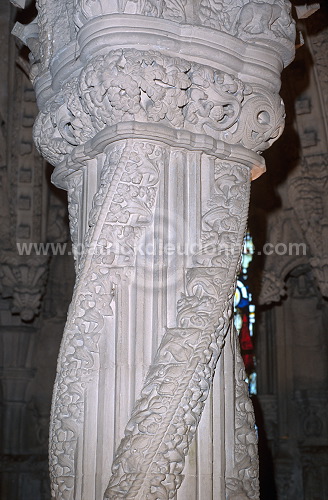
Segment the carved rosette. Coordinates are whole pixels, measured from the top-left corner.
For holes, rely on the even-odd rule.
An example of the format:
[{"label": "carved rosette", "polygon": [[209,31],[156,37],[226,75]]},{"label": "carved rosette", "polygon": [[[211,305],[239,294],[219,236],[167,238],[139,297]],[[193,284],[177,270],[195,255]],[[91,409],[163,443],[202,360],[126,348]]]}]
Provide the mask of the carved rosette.
[{"label": "carved rosette", "polygon": [[[294,26],[288,1],[262,2],[195,0],[93,1],[58,1],[55,8],[50,0],[38,0],[40,51],[34,50],[35,63],[33,71],[40,112],[34,127],[35,142],[45,158],[56,166],[53,181],[68,190],[71,230],[77,265],[77,279],[60,352],[53,399],[50,445],[50,466],[53,498],[62,500],[134,498],[142,500],[175,498],[182,481],[186,458],[212,385],[215,369],[225,343],[229,344],[231,370],[223,374],[232,378],[232,410],[234,425],[230,424],[225,450],[221,445],[222,458],[229,448],[234,451],[220,475],[225,478],[223,494],[228,498],[258,498],[257,459],[253,412],[245,384],[242,364],[232,327],[232,302],[248,212],[250,181],[266,170],[260,154],[282,134],[285,108],[279,96],[280,71],[293,57]],[[214,429],[214,446],[221,443]]]}]

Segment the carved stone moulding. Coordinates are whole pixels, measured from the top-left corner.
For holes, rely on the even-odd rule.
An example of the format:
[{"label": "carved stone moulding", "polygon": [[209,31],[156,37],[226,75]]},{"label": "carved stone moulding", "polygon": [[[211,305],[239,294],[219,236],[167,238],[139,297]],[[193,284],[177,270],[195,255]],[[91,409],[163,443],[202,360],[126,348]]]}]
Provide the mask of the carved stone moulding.
[{"label": "carved stone moulding", "polygon": [[[228,0],[223,0],[219,3],[215,0],[195,0],[191,3],[184,0],[167,0],[163,1],[151,0],[127,0],[117,1],[96,0],[91,3],[81,0],[60,0],[55,10],[48,0],[39,0],[38,5],[38,36],[41,43],[39,49],[34,47],[34,56],[39,62],[41,72],[47,68],[52,57],[61,49],[76,37],[76,33],[92,20],[96,18],[119,15],[128,17],[132,15],[135,22],[140,18],[145,18],[150,23],[157,20],[168,24],[202,26],[240,39],[248,43],[279,47],[286,65],[291,62],[295,37],[294,23],[291,14],[291,3],[286,0],[269,0],[265,2],[238,0],[232,3]],[[35,37],[34,30],[25,27],[20,35],[32,46]]]},{"label": "carved stone moulding", "polygon": [[[284,121],[284,107],[278,93],[279,87],[264,69],[269,65],[250,62],[245,64],[238,59],[236,66],[227,74],[225,64],[215,64],[208,58],[214,67],[165,54],[165,51],[125,49],[106,50],[106,54],[95,54],[78,70],[78,74],[62,75],[64,80],[55,75],[54,82],[58,79],[60,90],[46,100],[37,119],[34,130],[35,139],[39,148],[48,161],[57,165],[78,146],[90,140],[103,130],[119,123],[147,123],[151,125],[161,125],[177,130],[183,130],[213,138],[218,142],[241,146],[259,153],[268,148],[282,133]],[[273,66],[277,76],[281,69],[281,64],[276,57]],[[247,68],[251,69],[250,73],[265,75],[262,79],[247,74]],[[275,89],[268,90],[269,80],[274,83]],[[243,68],[243,76],[237,70],[238,64]],[[36,89],[40,97],[43,91]]]},{"label": "carved stone moulding", "polygon": [[324,297],[328,297],[328,257],[326,247],[326,240],[328,232],[328,204],[326,198],[326,194],[328,179],[327,171],[328,161],[328,154],[321,154],[304,157],[300,169],[291,178],[289,182],[289,196],[294,208],[294,212],[301,228],[302,234],[309,248],[309,262],[311,266],[319,288]]},{"label": "carved stone moulding", "polygon": [[[185,153],[192,152],[197,155],[203,153],[209,155],[214,159],[231,161],[243,165],[249,169],[251,178],[255,179],[265,171],[264,159],[253,151],[249,150],[238,144],[230,145],[222,141],[215,141],[212,137],[201,134],[195,134],[185,130],[176,130],[161,124],[130,122],[126,122],[108,127],[101,131],[92,139],[80,146],[76,146],[71,154],[55,168],[52,177],[52,181],[55,185],[68,191],[71,234],[77,266],[81,256],[76,250],[83,247],[83,240],[89,225],[89,213],[91,209],[91,200],[96,194],[99,184],[102,168],[103,155],[106,150],[115,144],[120,145],[133,136],[134,140],[146,141],[153,146],[165,145],[171,148],[182,148]],[[88,197],[85,196],[85,185],[88,185]]]},{"label": "carved stone moulding", "polygon": [[[282,59],[280,50],[272,45],[256,45],[245,42],[231,35],[208,28],[197,26],[183,25],[160,19],[139,16],[121,15],[109,15],[93,19],[81,28],[76,39],[57,52],[50,62],[48,68],[38,75],[35,84],[40,109],[49,97],[59,90],[62,83],[81,70],[82,66],[96,55],[107,54],[109,50],[118,50],[122,48],[122,40],[124,40],[124,49],[135,48],[139,50],[159,50],[167,56],[184,58],[190,60],[232,73],[236,76],[260,84],[265,85],[267,89],[277,91],[280,87],[280,75],[282,68],[288,63]],[[291,47],[291,56],[294,54]]]},{"label": "carved stone moulding", "polygon": [[255,179],[265,172],[265,163],[263,157],[247,149],[240,145],[231,145],[221,141],[216,141],[211,137],[204,134],[195,134],[183,129],[179,130],[170,128],[164,125],[153,123],[140,123],[131,121],[107,127],[86,143],[75,147],[72,154],[68,155],[65,160],[56,167],[52,176],[52,180],[55,185],[63,189],[68,189],[69,181],[69,176],[74,172],[88,167],[88,161],[94,158],[105,150],[106,147],[117,142],[126,140],[131,137],[142,140],[148,140],[155,143],[163,143],[172,147],[181,147],[188,151],[203,152],[219,159],[233,161],[237,163],[242,163],[250,169],[252,179]]}]

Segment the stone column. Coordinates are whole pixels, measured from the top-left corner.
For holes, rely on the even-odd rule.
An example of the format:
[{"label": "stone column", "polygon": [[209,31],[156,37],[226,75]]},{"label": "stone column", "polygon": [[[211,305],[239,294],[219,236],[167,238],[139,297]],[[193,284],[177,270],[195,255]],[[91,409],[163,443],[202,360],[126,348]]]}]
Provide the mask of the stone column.
[{"label": "stone column", "polygon": [[71,228],[76,260],[77,279],[58,362],[51,422],[50,464],[53,498],[64,500],[140,499],[258,499],[257,460],[254,420],[232,322],[233,297],[247,219],[250,182],[264,171],[264,162],[260,155],[283,131],[284,108],[279,95],[281,69],[293,59],[294,31],[289,2],[239,2],[203,0],[138,0],[55,2],[44,0],[38,2],[38,45],[35,41],[36,28],[15,27],[34,52],[35,63],[32,70],[40,111],[34,130],[36,143],[44,156],[56,167],[52,181],[68,191]]}]

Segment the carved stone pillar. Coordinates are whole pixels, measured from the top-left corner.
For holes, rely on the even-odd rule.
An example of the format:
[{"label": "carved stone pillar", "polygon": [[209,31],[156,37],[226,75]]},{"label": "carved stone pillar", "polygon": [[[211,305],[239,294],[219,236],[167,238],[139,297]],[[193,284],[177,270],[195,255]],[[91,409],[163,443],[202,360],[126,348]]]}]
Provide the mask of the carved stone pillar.
[{"label": "carved stone pillar", "polygon": [[98,500],[105,498],[167,499],[258,498],[256,439],[253,414],[231,320],[235,282],[247,219],[250,182],[265,170],[260,153],[279,137],[283,128],[284,108],[279,95],[281,69],[293,59],[294,31],[289,2],[214,2],[210,0],[124,1],[62,2],[38,1],[39,50],[32,37],[36,30],[16,27],[34,52],[35,64],[32,70],[40,111],[34,130],[36,143],[44,156],[56,166],[53,181],[68,191],[72,235],[77,265],[77,280],[59,357],[52,409],[50,460],[53,499]]}]

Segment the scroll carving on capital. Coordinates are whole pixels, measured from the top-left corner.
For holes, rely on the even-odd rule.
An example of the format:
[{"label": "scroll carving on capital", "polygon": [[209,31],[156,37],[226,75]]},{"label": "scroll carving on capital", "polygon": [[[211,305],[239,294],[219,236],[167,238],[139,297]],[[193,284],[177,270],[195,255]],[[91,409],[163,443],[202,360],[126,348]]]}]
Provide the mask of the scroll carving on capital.
[{"label": "scroll carving on capital", "polygon": [[80,75],[64,85],[63,90],[48,102],[45,108],[38,116],[34,130],[36,142],[43,155],[53,164],[57,164],[78,145],[85,143],[107,127],[120,123],[135,121],[139,122],[158,123],[174,128],[182,128],[197,134],[205,134],[216,139],[232,144],[238,144],[260,153],[269,147],[281,134],[284,126],[284,107],[280,97],[260,86],[247,84],[232,75],[198,64],[177,58],[166,57],[155,51],[144,52],[131,49],[111,51],[107,56],[96,56],[82,71]]},{"label": "scroll carving on capital", "polygon": [[276,302],[280,302],[282,298],[286,295],[286,288],[285,284],[284,279],[278,276],[272,271],[264,271],[262,275],[260,292],[259,301],[260,304],[270,304]]}]

